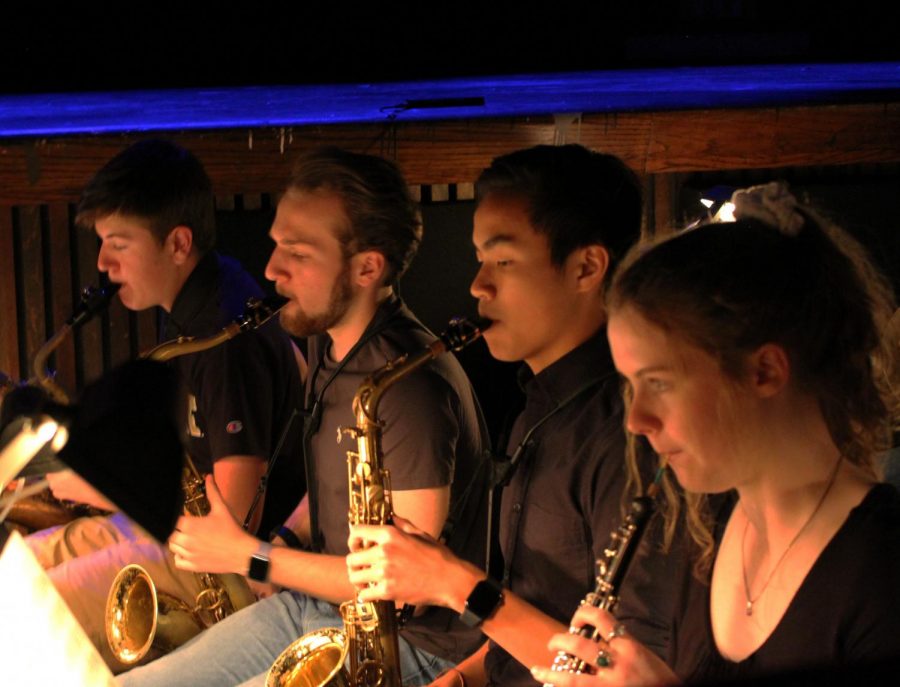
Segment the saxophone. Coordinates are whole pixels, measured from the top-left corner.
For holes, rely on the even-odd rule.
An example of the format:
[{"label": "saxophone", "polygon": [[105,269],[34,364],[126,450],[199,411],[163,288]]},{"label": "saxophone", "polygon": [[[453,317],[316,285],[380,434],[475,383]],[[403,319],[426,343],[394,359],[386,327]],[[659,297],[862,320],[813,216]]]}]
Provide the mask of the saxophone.
[{"label": "saxophone", "polygon": [[[107,599],[105,625],[108,643],[113,654],[122,664],[131,665],[142,659],[153,645],[164,654],[176,648],[203,630],[255,601],[255,596],[243,576],[235,574],[195,573],[201,588],[195,599],[186,601],[167,593],[158,591],[147,571],[138,564],[123,567],[112,583]],[[281,309],[287,301],[279,296],[262,300],[250,298],[243,315],[212,336],[201,339],[183,337],[158,345],[141,357],[162,361],[212,348],[244,332],[259,328]],[[207,515],[210,509],[203,478],[186,453],[182,481],[185,514],[195,516]]]},{"label": "saxophone", "polygon": [[[655,479],[648,488],[645,494],[632,500],[627,514],[623,521],[610,535],[610,540],[603,552],[603,556],[596,561],[596,588],[586,595],[579,605],[589,605],[609,611],[613,610],[618,600],[618,592],[645,529],[655,511],[655,497],[665,470],[665,460],[656,471]],[[582,660],[564,651],[559,651],[551,666],[551,670],[557,672],[583,673],[587,671],[588,665]],[[596,629],[590,625],[578,629],[571,625],[568,632],[598,641],[602,638]],[[551,683],[545,683],[543,687],[553,687]]]},{"label": "saxophone", "polygon": [[[340,609],[344,627],[342,632],[336,628],[311,632],[296,640],[276,659],[267,676],[266,687],[322,687],[327,684],[342,687],[401,687],[398,638],[399,625],[394,603],[389,601],[361,602],[355,598],[341,604]],[[396,383],[433,359],[448,351],[458,351],[479,337],[491,322],[481,319],[473,323],[460,317],[450,322],[447,330],[429,345],[414,355],[405,354],[389,362],[366,378],[355,393],[352,406],[356,423],[354,427],[338,428],[338,441],[346,434],[357,441],[357,451],[347,451],[348,460],[349,524],[392,524],[392,510],[389,472],[383,466],[381,443],[382,426],[377,417],[378,406],[385,392]],[[345,669],[344,664],[349,657],[349,666]]]},{"label": "saxophone", "polygon": [[[87,286],[83,289],[79,302],[68,319],[38,350],[32,362],[33,377],[22,385],[15,384],[7,375],[0,373],[0,400],[9,392],[11,396],[24,387],[41,387],[52,402],[63,405],[69,405],[70,401],[68,394],[55,380],[55,373],[48,368],[49,358],[70,335],[108,307],[113,297],[119,290],[120,284],[110,283],[102,287]],[[78,517],[99,515],[107,512],[92,506],[57,499],[45,488],[32,496],[21,499],[10,510],[7,520],[28,531],[35,531],[64,524]],[[40,488],[40,484],[34,484],[35,489]],[[66,467],[61,464],[56,469]]]}]

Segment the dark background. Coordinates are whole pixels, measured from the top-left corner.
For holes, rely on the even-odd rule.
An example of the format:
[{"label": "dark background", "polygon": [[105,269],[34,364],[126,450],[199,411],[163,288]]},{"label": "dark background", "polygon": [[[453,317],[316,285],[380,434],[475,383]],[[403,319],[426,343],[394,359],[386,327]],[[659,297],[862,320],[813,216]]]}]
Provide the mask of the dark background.
[{"label": "dark background", "polygon": [[724,0],[692,0],[574,3],[483,2],[363,3],[238,3],[230,10],[223,4],[196,7],[197,3],[105,3],[100,6],[3,10],[0,14],[0,93],[271,84],[291,84],[387,81],[473,75],[688,65],[894,60],[900,56],[895,22],[889,19],[888,4],[866,0],[827,7],[824,2]]}]

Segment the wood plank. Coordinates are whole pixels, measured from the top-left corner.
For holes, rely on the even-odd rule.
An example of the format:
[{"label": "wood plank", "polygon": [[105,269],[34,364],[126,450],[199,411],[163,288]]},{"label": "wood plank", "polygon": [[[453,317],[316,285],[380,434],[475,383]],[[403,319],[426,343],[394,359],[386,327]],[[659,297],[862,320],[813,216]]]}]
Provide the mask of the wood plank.
[{"label": "wood plank", "polygon": [[23,375],[19,367],[19,354],[16,292],[12,208],[7,206],[0,206],[0,370],[14,381],[20,380]]},{"label": "wood plank", "polygon": [[45,322],[44,274],[43,263],[40,209],[37,205],[18,207],[18,233],[23,269],[21,277],[22,291],[20,295],[24,316],[21,321],[21,330],[24,337],[24,352],[28,367],[22,377],[31,377],[31,366],[38,350],[48,338]]},{"label": "wood plank", "polygon": [[[76,349],[79,353],[82,364],[79,382],[83,384],[99,378],[103,371],[102,331],[100,318],[96,318],[80,328],[76,334],[78,343]],[[99,277],[96,265],[98,253],[97,238],[93,232],[79,230],[76,234],[77,267],[78,281],[80,288],[99,284]]]},{"label": "wood plank", "polygon": [[[47,280],[52,296],[52,320],[55,332],[71,315],[73,311],[72,277],[69,206],[65,203],[54,203],[48,207],[50,270]],[[70,337],[57,348],[55,356],[55,365],[58,376],[57,384],[68,393],[73,394],[77,388],[74,338]]]},{"label": "wood plank", "polygon": [[[580,143],[619,156],[640,173],[653,173],[797,166],[900,162],[900,103],[861,104],[800,107],[603,114],[585,114],[581,121]],[[555,125],[552,117],[396,123],[396,157],[411,185],[470,182],[498,155],[540,143],[553,144]],[[250,148],[247,130],[174,133],[171,138],[192,150],[206,165],[217,195],[263,193],[282,187],[296,154],[320,145],[336,145],[362,152],[377,152],[383,125],[295,127],[282,153],[279,137],[269,129],[259,129]],[[83,185],[102,164],[140,136],[82,137],[33,140],[19,139],[0,142],[0,204],[76,200]]]},{"label": "wood plank", "polygon": [[681,219],[677,216],[678,198],[680,183],[679,173],[654,175],[654,196],[652,200],[654,209],[653,215],[655,224],[654,231],[654,236],[662,236],[672,233],[679,225]]}]

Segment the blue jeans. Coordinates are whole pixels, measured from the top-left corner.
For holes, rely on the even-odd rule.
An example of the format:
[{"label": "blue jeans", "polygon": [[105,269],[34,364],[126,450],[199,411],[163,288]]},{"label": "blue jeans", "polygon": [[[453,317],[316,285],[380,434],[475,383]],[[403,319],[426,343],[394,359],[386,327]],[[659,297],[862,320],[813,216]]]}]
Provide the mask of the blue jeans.
[{"label": "blue jeans", "polygon": [[[207,687],[262,686],[269,668],[282,651],[293,641],[306,633],[326,627],[342,627],[342,621],[337,611],[328,603],[300,593],[286,591],[259,601],[211,627],[177,650],[145,666],[136,668],[118,677],[118,684],[127,687]],[[400,637],[400,667],[404,685],[410,687],[428,684],[441,672],[454,664],[415,648]]]}]

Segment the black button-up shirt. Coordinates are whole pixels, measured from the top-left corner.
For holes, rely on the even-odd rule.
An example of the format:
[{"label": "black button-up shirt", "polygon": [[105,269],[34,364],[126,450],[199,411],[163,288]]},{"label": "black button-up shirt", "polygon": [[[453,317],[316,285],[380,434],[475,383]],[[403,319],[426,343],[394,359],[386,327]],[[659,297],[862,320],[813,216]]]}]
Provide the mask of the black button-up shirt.
[{"label": "black button-up shirt", "polygon": [[[525,408],[512,427],[507,454],[512,455],[529,430],[560,405],[564,405],[536,430],[501,498],[500,542],[505,563],[505,586],[545,613],[567,625],[583,596],[595,588],[595,563],[622,517],[622,502],[626,481],[623,404],[604,329],[535,376],[524,368],[521,379],[526,396]],[[493,642],[485,663],[490,683],[499,685],[535,685],[529,671]],[[628,629],[641,640],[657,646],[666,644],[668,632],[664,627],[639,628],[629,622]],[[643,604],[641,614],[647,613],[650,606]]]}]

